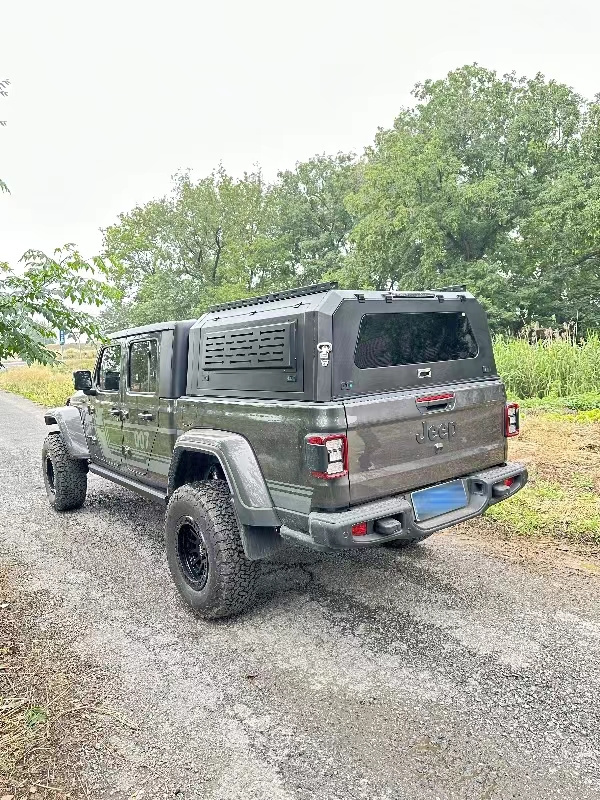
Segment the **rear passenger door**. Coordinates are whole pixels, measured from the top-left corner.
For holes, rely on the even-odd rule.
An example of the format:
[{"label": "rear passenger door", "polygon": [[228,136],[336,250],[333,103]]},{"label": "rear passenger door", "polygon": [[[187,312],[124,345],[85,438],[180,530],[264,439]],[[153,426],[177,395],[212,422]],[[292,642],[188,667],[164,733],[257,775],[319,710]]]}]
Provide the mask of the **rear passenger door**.
[{"label": "rear passenger door", "polygon": [[158,427],[158,375],[160,335],[155,333],[138,338],[128,340],[126,359],[127,363],[124,401],[123,442],[124,464],[128,472],[147,474],[150,455]]}]

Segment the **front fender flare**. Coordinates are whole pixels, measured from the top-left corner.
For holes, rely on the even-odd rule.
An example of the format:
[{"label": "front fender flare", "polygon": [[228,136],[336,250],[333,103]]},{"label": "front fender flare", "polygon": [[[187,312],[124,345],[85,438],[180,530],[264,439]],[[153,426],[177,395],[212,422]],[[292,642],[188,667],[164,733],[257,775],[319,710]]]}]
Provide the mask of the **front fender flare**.
[{"label": "front fender flare", "polygon": [[70,455],[73,459],[89,459],[90,455],[80,414],[79,409],[71,406],[66,406],[48,410],[43,417],[46,425],[57,425]]}]

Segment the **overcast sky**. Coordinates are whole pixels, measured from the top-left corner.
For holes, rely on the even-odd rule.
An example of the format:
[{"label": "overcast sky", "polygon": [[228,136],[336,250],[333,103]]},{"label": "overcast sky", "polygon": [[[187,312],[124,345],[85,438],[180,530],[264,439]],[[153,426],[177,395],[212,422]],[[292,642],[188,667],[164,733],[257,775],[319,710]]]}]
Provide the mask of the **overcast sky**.
[{"label": "overcast sky", "polygon": [[49,251],[67,242],[75,242],[87,257],[100,252],[100,228],[112,223],[118,213],[167,192],[172,173],[188,167],[199,177],[220,163],[236,175],[260,162],[268,177],[314,154],[361,149],[371,141],[378,126],[390,126],[399,108],[409,102],[413,83],[473,61],[498,70],[533,75],[538,71],[570,85],[588,98],[600,91],[600,4],[595,0],[565,2],[456,0],[403,3],[396,0],[312,0],[188,1],[88,0],[14,0],[0,8],[0,78],[11,79],[10,98],[0,100],[0,117],[9,123],[0,129],[0,175],[10,187],[11,195],[0,195],[0,259],[14,263],[29,246]]}]

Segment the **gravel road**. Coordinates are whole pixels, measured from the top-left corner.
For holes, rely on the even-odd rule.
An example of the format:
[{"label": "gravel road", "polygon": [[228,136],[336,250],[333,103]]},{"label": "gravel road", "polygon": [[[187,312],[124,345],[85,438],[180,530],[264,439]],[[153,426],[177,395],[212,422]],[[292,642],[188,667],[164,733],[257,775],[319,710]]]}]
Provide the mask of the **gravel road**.
[{"label": "gravel road", "polygon": [[53,599],[40,623],[53,628],[76,655],[109,679],[114,713],[132,723],[132,729],[116,726],[106,741],[98,744],[84,767],[92,798],[178,798],[182,800],[309,800],[406,800],[598,798],[600,794],[600,582],[593,578],[534,574],[490,555],[459,536],[441,533],[409,552],[378,550],[331,557],[291,548],[274,563],[265,564],[259,605],[243,618],[217,623],[199,621],[180,602],[168,575],[162,540],[162,508],[90,475],[88,501],[81,511],[62,515],[49,511],[38,462],[45,429],[40,409],[23,399],[0,392],[0,560],[22,565],[27,589],[48,591]]}]

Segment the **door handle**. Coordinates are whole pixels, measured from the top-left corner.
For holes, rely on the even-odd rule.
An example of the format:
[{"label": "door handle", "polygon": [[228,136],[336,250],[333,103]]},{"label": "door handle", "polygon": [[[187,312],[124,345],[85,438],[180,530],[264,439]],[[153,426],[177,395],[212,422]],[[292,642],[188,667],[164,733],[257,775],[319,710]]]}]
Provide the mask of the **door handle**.
[{"label": "door handle", "polygon": [[142,412],[138,413],[138,418],[145,420],[152,420],[154,417],[153,413],[149,412]]},{"label": "door handle", "polygon": [[121,409],[117,408],[111,408],[110,411],[110,415],[111,415],[115,417],[120,417],[121,415]]}]

